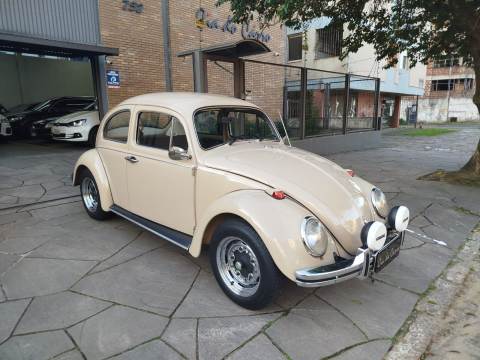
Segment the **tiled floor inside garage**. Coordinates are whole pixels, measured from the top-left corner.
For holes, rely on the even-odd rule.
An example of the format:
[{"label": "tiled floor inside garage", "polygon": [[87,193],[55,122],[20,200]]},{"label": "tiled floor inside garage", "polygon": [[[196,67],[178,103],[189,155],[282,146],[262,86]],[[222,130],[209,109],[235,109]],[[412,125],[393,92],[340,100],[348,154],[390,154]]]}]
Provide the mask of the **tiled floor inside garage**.
[{"label": "tiled floor inside garage", "polygon": [[[21,145],[0,154],[0,197],[4,209],[0,213],[0,359],[208,359],[318,359],[329,357],[336,359],[381,359],[390,346],[392,339],[410,313],[418,298],[441,271],[472,229],[480,220],[480,191],[471,188],[416,180],[418,176],[439,168],[456,169],[466,161],[480,135],[480,128],[461,128],[458,132],[435,138],[426,139],[387,135],[383,137],[384,147],[366,151],[337,154],[330,158],[382,188],[388,195],[392,204],[403,203],[410,207],[414,218],[400,257],[382,272],[374,283],[356,280],[325,288],[306,290],[287,283],[276,303],[260,312],[248,311],[237,306],[225,297],[215,282],[205,255],[197,259],[118,217],[102,222],[95,222],[86,215],[78,198],[78,188],[72,188],[67,181],[73,162],[84,149],[59,147],[56,153],[46,152],[38,145]],[[444,240],[449,247],[435,245],[432,239]],[[35,201],[35,205],[17,206]]]}]

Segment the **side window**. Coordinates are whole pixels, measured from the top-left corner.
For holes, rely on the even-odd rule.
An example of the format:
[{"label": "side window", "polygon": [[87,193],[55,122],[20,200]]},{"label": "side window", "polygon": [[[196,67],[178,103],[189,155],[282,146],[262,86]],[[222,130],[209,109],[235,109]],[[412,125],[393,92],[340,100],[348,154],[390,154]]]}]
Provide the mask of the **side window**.
[{"label": "side window", "polygon": [[186,150],[188,149],[188,144],[183,127],[179,121],[174,117],[163,113],[155,112],[141,112],[138,117],[137,128],[137,144],[165,150],[168,150],[170,146],[170,138],[172,135],[172,146],[179,146]]},{"label": "side window", "polygon": [[130,111],[126,110],[115,114],[107,120],[103,133],[104,138],[110,140],[125,143],[127,142],[129,125],[130,117]]}]

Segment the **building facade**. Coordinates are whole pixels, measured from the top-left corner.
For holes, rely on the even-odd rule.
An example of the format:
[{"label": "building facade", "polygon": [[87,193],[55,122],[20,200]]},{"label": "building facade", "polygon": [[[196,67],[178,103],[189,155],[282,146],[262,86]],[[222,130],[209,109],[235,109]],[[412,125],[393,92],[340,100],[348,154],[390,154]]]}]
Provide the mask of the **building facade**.
[{"label": "building facade", "polygon": [[[422,96],[424,92],[425,77],[425,66],[420,64],[410,69],[406,54],[399,54],[398,63],[394,68],[385,69],[385,62],[376,60],[374,48],[367,44],[360,48],[358,52],[350,54],[343,60],[339,58],[341,51],[343,37],[347,30],[343,28],[330,28],[328,18],[319,18],[312,21],[305,30],[288,29],[287,33],[289,48],[287,63],[294,65],[300,65],[325,71],[355,74],[350,87],[352,95],[348,111],[358,119],[356,126],[360,128],[370,126],[369,119],[372,115],[373,109],[373,92],[367,90],[372,90],[373,82],[367,79],[374,77],[380,79],[380,107],[378,111],[382,119],[382,126],[398,126],[400,122],[402,98],[408,98],[414,96]],[[341,101],[335,98],[331,101],[341,105]]]},{"label": "building facade", "polygon": [[475,90],[475,76],[473,68],[467,65],[462,58],[449,58],[430,62],[427,67],[425,95],[419,99],[419,121],[424,122],[479,121],[480,117],[478,110],[472,100]]},{"label": "building facade", "polygon": [[[228,5],[217,7],[214,0],[191,1],[173,0],[163,0],[119,1],[99,0],[100,28],[103,43],[107,46],[119,48],[119,56],[108,58],[106,69],[118,72],[121,80],[120,86],[109,88],[108,93],[111,107],[129,97],[148,92],[163,91],[194,91],[193,65],[191,56],[179,57],[178,54],[196,49],[202,49],[236,42],[261,33],[259,40],[265,43],[271,51],[265,54],[255,56],[251,58],[276,63],[283,63],[285,50],[285,30],[279,25],[261,29],[258,24],[253,23],[248,26],[231,23]],[[218,60],[207,62],[208,92],[234,96],[233,63]],[[273,74],[251,69],[248,65],[245,72],[247,89],[255,77],[261,76],[267,79],[261,85],[270,84],[270,95],[274,90],[279,93],[281,98],[283,83]],[[276,96],[268,96],[263,99],[273,101]]]},{"label": "building facade", "polygon": [[[402,89],[412,87],[413,80],[402,71],[380,74],[384,79],[379,83],[375,77],[380,71],[367,71],[373,64],[372,59],[361,59],[362,53],[350,57],[347,63],[338,60],[338,44],[330,39],[335,33],[322,32],[324,25],[321,20],[309,30],[313,34],[304,42],[298,43],[296,35],[281,25],[263,26],[253,21],[248,24],[233,24],[228,4],[218,7],[215,0],[189,1],[173,0],[65,0],[61,2],[54,0],[2,0],[0,4],[0,69],[16,68],[16,74],[9,79],[8,84],[0,84],[0,105],[7,91],[19,85],[24,91],[36,89],[34,96],[9,100],[9,108],[19,101],[35,103],[55,96],[70,95],[92,95],[97,97],[101,114],[129,97],[151,92],[172,91],[201,91],[243,98],[261,106],[274,121],[284,121],[288,133],[297,146],[323,153],[354,149],[378,143],[380,126],[378,113],[389,104],[385,94],[382,107],[378,93],[380,86],[393,97],[402,94]],[[33,73],[46,76],[33,77],[17,65],[29,62],[34,69]],[[395,106],[390,106],[392,114],[399,111],[395,101]],[[300,58],[294,59],[298,50],[300,44]],[[304,44],[309,44],[309,51],[304,50]],[[42,91],[48,87],[52,92]],[[16,78],[26,78],[19,82]]]}]

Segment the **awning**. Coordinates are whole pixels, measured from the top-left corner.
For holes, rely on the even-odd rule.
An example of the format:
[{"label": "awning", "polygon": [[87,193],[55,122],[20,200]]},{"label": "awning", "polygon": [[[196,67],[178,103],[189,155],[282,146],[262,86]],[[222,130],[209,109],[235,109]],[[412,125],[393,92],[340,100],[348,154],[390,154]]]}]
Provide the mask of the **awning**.
[{"label": "awning", "polygon": [[217,45],[200,49],[189,50],[181,52],[176,55],[179,57],[183,57],[191,55],[196,51],[200,51],[205,54],[224,57],[229,58],[238,58],[265,53],[267,53],[271,51],[265,44],[253,39],[247,39],[232,43]]},{"label": "awning", "polygon": [[118,48],[113,48],[101,46],[76,43],[53,40],[49,40],[40,38],[28,37],[20,35],[0,33],[0,50],[9,51],[31,53],[59,56],[96,56],[101,55],[118,56],[119,52]]}]

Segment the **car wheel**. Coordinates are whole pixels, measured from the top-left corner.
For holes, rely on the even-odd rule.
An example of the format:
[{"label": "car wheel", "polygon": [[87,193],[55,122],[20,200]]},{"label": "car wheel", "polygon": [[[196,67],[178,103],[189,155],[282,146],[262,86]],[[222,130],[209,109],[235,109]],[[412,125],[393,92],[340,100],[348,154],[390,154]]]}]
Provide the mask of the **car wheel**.
[{"label": "car wheel", "polygon": [[88,215],[93,218],[97,220],[103,220],[107,218],[110,214],[102,210],[101,206],[101,202],[100,198],[97,184],[91,172],[87,170],[83,170],[81,174],[80,183],[80,188],[82,200],[85,209]]},{"label": "car wheel", "polygon": [[275,297],[281,288],[281,275],[263,242],[253,228],[241,220],[233,219],[228,219],[217,228],[210,243],[209,256],[214,275],[225,294],[236,303],[245,308],[254,310],[266,307]]},{"label": "car wheel", "polygon": [[92,147],[95,147],[97,134],[98,130],[98,126],[94,127],[90,130],[88,138],[88,145]]}]

